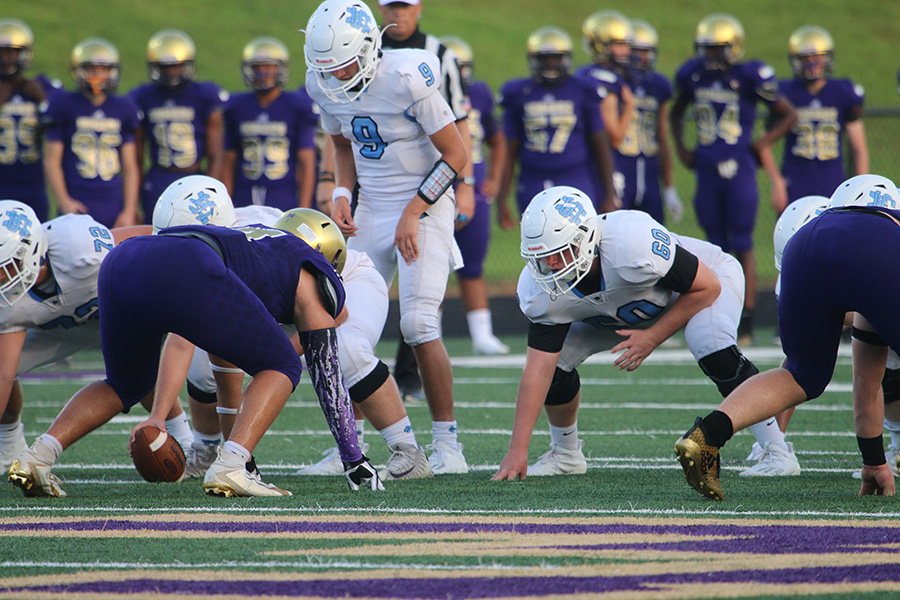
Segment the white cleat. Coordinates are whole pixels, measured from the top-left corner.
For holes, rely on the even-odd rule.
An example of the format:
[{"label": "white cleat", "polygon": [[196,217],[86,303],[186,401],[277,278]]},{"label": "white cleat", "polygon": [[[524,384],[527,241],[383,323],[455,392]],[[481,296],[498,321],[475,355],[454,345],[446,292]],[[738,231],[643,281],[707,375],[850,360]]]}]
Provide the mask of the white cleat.
[{"label": "white cleat", "polygon": [[185,471],[183,479],[204,477],[209,468],[215,460],[217,456],[217,449],[219,445],[213,445],[199,444],[192,442],[185,453],[186,459]]},{"label": "white cleat", "polygon": [[391,456],[386,465],[379,473],[380,479],[385,480],[414,479],[432,477],[434,474],[425,453],[424,449],[420,446],[400,443],[393,448]]},{"label": "white cleat", "polygon": [[794,453],[792,443],[786,441],[784,445],[777,443],[768,442],[761,445],[763,454],[756,465],[740,472],[740,476],[761,476],[770,477],[799,475],[801,471],[799,463]]},{"label": "white cleat", "polygon": [[[900,477],[900,448],[892,444],[890,444],[885,454],[886,462],[894,477]],[[861,479],[861,469],[856,469],[851,475],[853,479]]]},{"label": "white cleat", "polygon": [[20,488],[25,496],[32,497],[66,497],[66,493],[60,486],[60,480],[51,471],[53,465],[38,458],[33,451],[34,445],[13,461],[8,472],[8,479],[11,484]]},{"label": "white cleat", "polygon": [[468,472],[468,466],[462,451],[464,446],[459,443],[453,443],[442,441],[437,441],[426,448],[432,451],[428,461],[434,475],[453,474],[463,474]]},{"label": "white cleat", "polygon": [[582,450],[584,441],[579,439],[575,449],[562,448],[556,443],[550,443],[550,451],[544,454],[532,465],[528,467],[526,476],[546,476],[570,474],[586,474],[587,464]]},{"label": "white cleat", "polygon": [[241,497],[292,496],[291,492],[263,482],[256,471],[253,475],[246,470],[246,462],[237,455],[224,449],[219,445],[217,458],[210,467],[206,474],[203,485],[204,490],[207,495],[226,497],[241,496]]},{"label": "white cleat", "polygon": [[490,336],[473,340],[473,352],[476,354],[492,356],[495,355],[502,355],[509,354],[510,348],[494,335],[490,335]]},{"label": "white cleat", "polygon": [[0,446],[0,472],[8,472],[14,460],[28,449],[28,445],[25,439],[24,432],[24,424],[20,423],[18,430],[14,436],[14,440],[10,443],[6,445]]},{"label": "white cleat", "polygon": [[759,461],[762,457],[764,453],[762,448],[759,442],[754,442],[750,452],[744,461],[751,462],[755,462]]},{"label": "white cleat", "polygon": [[[322,453],[323,457],[320,461],[308,467],[303,468],[298,471],[296,475],[309,476],[325,476],[344,475],[345,471],[339,450],[336,446],[327,450]],[[369,451],[369,444],[365,443],[360,443],[360,449],[364,455]]]}]

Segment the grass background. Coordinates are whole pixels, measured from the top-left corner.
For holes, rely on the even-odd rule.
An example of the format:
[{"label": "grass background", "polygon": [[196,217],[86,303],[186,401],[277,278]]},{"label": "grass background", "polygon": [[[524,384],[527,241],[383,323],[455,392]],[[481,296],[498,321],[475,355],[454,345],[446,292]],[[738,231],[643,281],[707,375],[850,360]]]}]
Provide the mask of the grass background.
[{"label": "grass background", "polygon": [[[900,20],[900,3],[869,0],[850,2],[843,0],[762,0],[724,5],[720,0],[611,0],[600,5],[586,0],[442,0],[424,0],[421,28],[428,33],[460,35],[474,47],[477,77],[486,81],[496,91],[505,80],[528,75],[524,43],[530,32],[549,23],[566,29],[574,39],[576,65],[588,63],[588,56],[580,50],[580,26],[585,17],[597,9],[616,9],[631,17],[645,19],[655,26],[660,35],[659,71],[670,77],[691,52],[696,24],[707,14],[727,10],[742,22],[747,36],[745,57],[763,59],[774,66],[779,77],[790,77],[786,40],[795,28],[812,22],[827,28],[836,41],[837,77],[850,77],[867,88],[867,107],[897,107],[897,73],[900,63],[894,42]],[[45,72],[69,84],[68,57],[75,44],[88,36],[106,37],[119,48],[123,63],[121,91],[126,91],[146,80],[145,51],[149,37],[162,28],[181,28],[190,34],[198,46],[198,77],[215,81],[229,91],[243,90],[239,67],[242,46],[259,35],[273,35],[285,41],[292,54],[293,73],[288,86],[300,86],[304,78],[303,37],[299,32],[319,2],[312,0],[153,0],[72,2],[65,0],[45,0],[29,3],[8,3],[1,14],[24,19],[36,33],[34,73]],[[484,270],[494,293],[510,293],[522,264],[518,255],[518,231],[501,231],[495,227],[493,243]],[[873,171],[895,179],[900,173],[895,140],[900,136],[900,119],[883,117],[866,120]],[[776,218],[770,206],[768,178],[759,172],[760,208],[755,235],[761,283],[772,287],[776,275],[772,261],[771,234]],[[674,232],[703,238],[690,205],[694,190],[693,175],[675,161],[675,184],[688,209],[683,222],[670,226]],[[376,15],[378,3],[368,0]]]}]

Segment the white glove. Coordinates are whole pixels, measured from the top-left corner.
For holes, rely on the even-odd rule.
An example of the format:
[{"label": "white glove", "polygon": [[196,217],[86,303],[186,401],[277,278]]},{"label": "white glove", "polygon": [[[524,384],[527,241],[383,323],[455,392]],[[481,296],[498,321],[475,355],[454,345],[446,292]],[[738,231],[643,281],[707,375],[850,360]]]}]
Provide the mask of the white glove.
[{"label": "white glove", "polygon": [[683,206],[676,189],[673,187],[667,187],[664,192],[664,201],[665,207],[669,212],[674,223],[678,223],[681,219],[683,215]]}]

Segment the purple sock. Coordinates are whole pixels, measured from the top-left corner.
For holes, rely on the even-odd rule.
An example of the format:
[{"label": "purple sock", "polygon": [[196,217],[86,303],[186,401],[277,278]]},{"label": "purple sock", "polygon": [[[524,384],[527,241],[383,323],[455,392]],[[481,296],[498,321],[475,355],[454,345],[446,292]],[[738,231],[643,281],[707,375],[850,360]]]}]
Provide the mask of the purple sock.
[{"label": "purple sock", "polygon": [[358,462],[363,456],[357,438],[354,413],[338,360],[337,334],[334,327],[300,333],[300,338],[305,350],[304,355],[308,370],[319,402],[338,447],[343,463]]}]

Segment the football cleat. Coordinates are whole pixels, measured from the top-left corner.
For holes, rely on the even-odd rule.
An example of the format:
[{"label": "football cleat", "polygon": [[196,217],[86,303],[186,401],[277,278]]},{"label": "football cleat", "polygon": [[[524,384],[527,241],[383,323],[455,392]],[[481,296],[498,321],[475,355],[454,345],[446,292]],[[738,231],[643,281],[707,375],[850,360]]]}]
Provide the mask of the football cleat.
[{"label": "football cleat", "polygon": [[794,453],[792,442],[787,442],[783,445],[779,443],[767,442],[760,446],[762,453],[756,465],[740,472],[740,476],[765,476],[770,477],[799,475],[801,471],[799,463]]},{"label": "football cleat", "polygon": [[[298,471],[297,475],[307,476],[322,475],[330,476],[335,475],[343,475],[345,471],[343,463],[341,459],[339,450],[336,446],[322,452],[323,458],[318,462],[308,467],[303,468]],[[369,450],[369,444],[365,443],[360,443],[360,449],[365,455]]]},{"label": "football cleat", "polygon": [[754,442],[751,448],[750,452],[744,461],[751,462],[755,462],[759,461],[762,457],[764,453],[762,448],[759,442]]},{"label": "football cleat", "polygon": [[575,449],[564,448],[555,443],[550,443],[550,451],[542,455],[534,464],[529,466],[527,470],[527,476],[546,476],[570,474],[586,474],[587,466],[585,457],[582,451],[584,441],[579,439]]},{"label": "football cleat", "polygon": [[51,471],[53,465],[39,458],[34,451],[34,445],[13,461],[8,473],[8,479],[11,484],[21,489],[24,495],[28,497],[66,497],[66,493],[60,486],[60,480]]},{"label": "football cleat", "polygon": [[10,442],[0,448],[0,472],[7,472],[15,459],[29,448],[24,435],[24,424],[20,423],[18,428],[14,435],[14,439]]},{"label": "football cleat", "polygon": [[376,491],[385,489],[377,471],[370,463],[367,457],[363,454],[360,460],[350,463],[344,463],[345,470],[344,473],[351,491],[358,491],[361,489],[366,489]]},{"label": "football cleat", "polygon": [[435,475],[452,474],[463,474],[468,472],[468,466],[465,458],[463,454],[463,445],[460,443],[452,443],[438,440],[426,447],[433,452],[429,457],[429,464],[432,470]]},{"label": "football cleat", "polygon": [[263,482],[257,471],[253,473],[247,472],[246,463],[238,455],[224,450],[222,446],[217,447],[218,456],[206,473],[203,485],[205,493],[212,496],[229,497],[237,496],[246,497],[291,496],[291,492]]},{"label": "football cleat", "polygon": [[473,340],[473,352],[477,354],[490,356],[495,355],[503,355],[508,354],[510,350],[508,346],[501,341],[494,335],[489,335],[491,336],[481,338],[477,340]]},{"label": "football cleat", "polygon": [[702,495],[714,500],[721,500],[725,497],[719,481],[720,463],[720,456],[717,448],[708,444],[702,431],[698,426],[701,420],[698,416],[693,427],[681,438],[675,443],[675,453],[682,466],[686,479],[690,486]]},{"label": "football cleat", "polygon": [[434,475],[423,448],[413,444],[399,443],[392,449],[392,453],[384,469],[379,472],[379,476],[383,480],[413,479],[430,477]]},{"label": "football cleat", "polygon": [[209,468],[216,459],[218,445],[212,445],[200,444],[193,442],[188,448],[185,453],[186,463],[184,475],[183,479],[204,477]]}]

